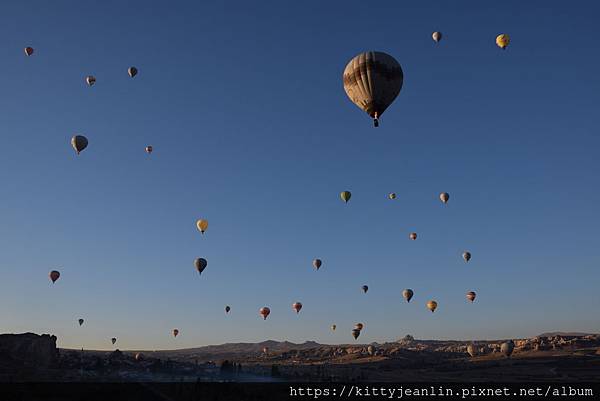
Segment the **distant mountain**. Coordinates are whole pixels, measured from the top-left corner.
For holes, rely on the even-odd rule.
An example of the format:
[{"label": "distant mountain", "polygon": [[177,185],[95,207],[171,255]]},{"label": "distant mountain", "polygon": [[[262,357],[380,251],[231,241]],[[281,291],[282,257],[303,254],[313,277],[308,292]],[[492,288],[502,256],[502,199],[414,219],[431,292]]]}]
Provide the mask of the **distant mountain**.
[{"label": "distant mountain", "polygon": [[563,332],[557,331],[559,332],[548,332],[540,334],[538,337],[552,337],[556,336],[567,337],[581,337],[589,335],[593,335],[596,333],[592,333],[572,332]]}]

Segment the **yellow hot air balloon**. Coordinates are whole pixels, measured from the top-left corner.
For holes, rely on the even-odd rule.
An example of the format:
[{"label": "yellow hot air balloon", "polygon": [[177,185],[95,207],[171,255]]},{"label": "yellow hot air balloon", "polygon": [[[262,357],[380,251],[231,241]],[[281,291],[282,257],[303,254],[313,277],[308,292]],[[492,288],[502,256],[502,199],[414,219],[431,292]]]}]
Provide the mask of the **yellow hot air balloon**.
[{"label": "yellow hot air balloon", "polygon": [[436,309],[438,305],[436,301],[432,300],[431,300],[427,302],[427,308],[433,313]]},{"label": "yellow hot air balloon", "polygon": [[403,83],[403,72],[399,63],[391,56],[382,52],[369,51],[355,56],[347,65],[343,73],[343,83],[345,92],[352,102],[368,114],[373,120],[375,128],[379,125],[378,119],[400,93]]},{"label": "yellow hot air balloon", "polygon": [[208,221],[203,219],[199,219],[196,224],[197,228],[203,235],[206,230],[207,230],[208,226]]},{"label": "yellow hot air balloon", "polygon": [[496,42],[497,46],[504,50],[509,44],[510,43],[510,39],[509,35],[505,34],[501,34],[496,37]]},{"label": "yellow hot air balloon", "polygon": [[350,200],[351,196],[351,192],[349,191],[342,191],[340,194],[341,199],[346,203]]}]

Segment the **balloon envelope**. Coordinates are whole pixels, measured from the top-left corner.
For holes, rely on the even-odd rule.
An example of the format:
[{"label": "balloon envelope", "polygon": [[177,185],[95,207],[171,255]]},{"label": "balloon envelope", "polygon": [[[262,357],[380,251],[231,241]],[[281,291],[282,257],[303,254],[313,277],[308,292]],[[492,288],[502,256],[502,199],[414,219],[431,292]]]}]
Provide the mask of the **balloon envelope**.
[{"label": "balloon envelope", "polygon": [[403,296],[406,300],[408,303],[411,300],[414,294],[413,290],[411,289],[406,289],[404,290],[403,291]]},{"label": "balloon envelope", "polygon": [[510,41],[510,39],[509,35],[505,34],[501,34],[496,37],[496,42],[497,46],[501,48],[501,49],[505,49],[508,45]]},{"label": "balloon envelope", "polygon": [[302,303],[298,302],[296,302],[292,304],[292,308],[297,312],[295,313],[299,313],[302,308]]},{"label": "balloon envelope", "polygon": [[462,256],[465,261],[465,262],[469,262],[469,261],[471,258],[471,253],[467,251],[463,253]]},{"label": "balloon envelope", "polygon": [[78,322],[80,326],[84,323],[84,319],[80,319],[82,318],[78,319]]},{"label": "balloon envelope", "polygon": [[353,329],[352,332],[352,336],[353,336],[355,340],[359,337],[361,331],[357,329]]},{"label": "balloon envelope", "polygon": [[355,56],[347,65],[343,73],[343,83],[345,92],[352,102],[374,119],[377,127],[377,120],[391,104],[401,91],[403,83],[403,72],[399,63],[391,56],[382,52],[369,51]]},{"label": "balloon envelope", "polygon": [[431,300],[427,302],[427,308],[432,312],[434,312],[436,309],[438,305],[436,301],[432,300]]},{"label": "balloon envelope", "polygon": [[319,259],[314,259],[313,262],[313,267],[318,271],[322,264],[322,261]]},{"label": "balloon envelope", "polygon": [[367,285],[363,285],[362,288],[363,292],[366,293],[367,293],[367,292],[369,288]]},{"label": "balloon envelope", "polygon": [[270,308],[266,307],[262,307],[259,311],[259,313],[263,318],[265,321],[266,319],[270,313]]},{"label": "balloon envelope", "polygon": [[113,337],[111,340],[112,344],[114,345],[116,343],[117,339]]},{"label": "balloon envelope", "polygon": [[137,75],[138,71],[137,68],[132,66],[128,68],[128,72],[129,76],[133,78],[133,77]]},{"label": "balloon envelope", "polygon": [[60,272],[56,271],[57,270],[52,270],[49,274],[49,276],[51,280],[53,283],[57,281],[58,280],[60,276]]},{"label": "balloon envelope", "polygon": [[432,38],[437,44],[442,38],[442,33],[437,31],[432,33]]},{"label": "balloon envelope", "polygon": [[173,329],[172,332],[173,336],[176,337],[177,337],[178,333],[179,335],[179,330],[177,329]]},{"label": "balloon envelope", "polygon": [[472,291],[468,291],[470,292],[467,292],[466,297],[470,302],[472,302],[474,301],[476,297],[476,293]]},{"label": "balloon envelope", "polygon": [[86,83],[90,86],[94,85],[96,81],[96,79],[95,77],[91,75],[86,77]]},{"label": "balloon envelope", "polygon": [[226,306],[225,309],[226,313],[229,313],[231,309],[230,306]]},{"label": "balloon envelope", "polygon": [[501,351],[502,355],[503,353],[506,357],[510,357],[513,352],[515,346],[513,341],[511,340],[503,343],[502,343],[500,351]]},{"label": "balloon envelope", "polygon": [[208,226],[208,221],[203,219],[198,219],[196,225],[197,227],[200,232],[203,233],[207,230]]},{"label": "balloon envelope", "polygon": [[207,266],[207,262],[206,259],[202,258],[196,258],[194,262],[195,267],[197,271],[198,271],[200,275]]},{"label": "balloon envelope", "polygon": [[145,151],[150,154],[151,152],[152,154],[153,148],[151,145],[148,145],[147,147],[146,145]]},{"label": "balloon envelope", "polygon": [[413,232],[411,234],[410,232],[409,238],[412,240],[416,240],[417,238],[417,233]]},{"label": "balloon envelope", "polygon": [[88,141],[86,137],[82,135],[76,135],[72,137],[71,142],[72,147],[74,148],[77,154],[78,154],[85,149],[88,145]]},{"label": "balloon envelope", "polygon": [[34,53],[34,49],[31,47],[26,47],[24,50],[26,55],[29,56],[30,56]]},{"label": "balloon envelope", "polygon": [[444,192],[439,195],[440,200],[445,204],[448,202],[450,195],[448,193]]},{"label": "balloon envelope", "polygon": [[351,192],[347,191],[342,191],[344,192],[341,192],[340,196],[343,201],[347,203],[350,200],[351,196]]}]

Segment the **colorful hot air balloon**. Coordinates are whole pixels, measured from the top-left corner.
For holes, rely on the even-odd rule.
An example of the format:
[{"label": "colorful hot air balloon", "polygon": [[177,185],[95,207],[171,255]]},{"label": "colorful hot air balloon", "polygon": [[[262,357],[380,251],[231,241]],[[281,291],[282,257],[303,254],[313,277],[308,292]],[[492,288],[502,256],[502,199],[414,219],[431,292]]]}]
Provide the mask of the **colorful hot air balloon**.
[{"label": "colorful hot air balloon", "polygon": [[317,258],[318,259],[314,259],[312,263],[314,268],[318,271],[322,264],[322,262],[321,260]]},{"label": "colorful hot air balloon", "polygon": [[450,195],[448,193],[444,192],[439,195],[440,200],[445,204],[448,202]]},{"label": "colorful hot air balloon", "polygon": [[466,297],[470,302],[472,302],[474,301],[476,297],[476,293],[472,291],[468,291],[470,292],[467,292]]},{"label": "colorful hot air balloon", "polygon": [[497,46],[504,50],[508,45],[510,41],[510,39],[509,35],[505,34],[501,34],[496,37],[496,42]]},{"label": "colorful hot air balloon", "polygon": [[135,77],[137,75],[138,71],[138,69],[137,68],[132,66],[128,68],[128,73],[131,78]]},{"label": "colorful hot air balloon", "polygon": [[293,311],[294,309],[298,315],[298,313],[299,313],[302,308],[302,303],[298,302],[296,302],[292,304]]},{"label": "colorful hot air balloon", "polygon": [[442,38],[442,33],[437,31],[432,33],[432,38],[437,44]]},{"label": "colorful hot air balloon", "polygon": [[88,145],[88,141],[86,137],[82,135],[76,135],[72,137],[71,142],[72,147],[74,148],[77,154],[81,154],[79,153],[84,150]]},{"label": "colorful hot air balloon", "polygon": [[27,56],[31,56],[34,52],[34,49],[33,48],[28,46],[29,47],[25,47],[24,51]]},{"label": "colorful hot air balloon", "polygon": [[349,191],[342,191],[340,195],[341,199],[346,203],[350,200],[351,196],[351,192]]},{"label": "colorful hot air balloon", "polygon": [[117,339],[113,337],[112,339],[111,337],[111,341],[113,345],[116,343]]},{"label": "colorful hot air balloon", "polygon": [[508,341],[501,344],[501,350],[500,348],[501,353],[505,355],[508,359],[510,357],[513,352],[515,345],[513,341],[511,340]]},{"label": "colorful hot air balloon", "polygon": [[478,352],[477,347],[473,344],[472,343],[467,346],[467,352],[471,357],[475,357],[476,356]]},{"label": "colorful hot air balloon", "polygon": [[57,281],[58,280],[60,276],[60,272],[55,270],[52,270],[49,274],[49,276],[51,280],[53,283]]},{"label": "colorful hot air balloon", "polygon": [[364,327],[363,323],[356,323],[354,327],[354,329],[356,329],[360,331],[364,328]]},{"label": "colorful hot air balloon", "polygon": [[417,238],[417,233],[413,232],[411,234],[410,232],[409,238],[412,240],[416,240]]},{"label": "colorful hot air balloon", "polygon": [[426,305],[429,310],[433,313],[436,309],[438,305],[436,301],[432,300],[429,300]]},{"label": "colorful hot air balloon", "polygon": [[145,147],[145,149],[146,153],[151,154],[153,151],[153,146],[149,145]]},{"label": "colorful hot air balloon", "polygon": [[80,318],[79,320],[78,318],[78,322],[80,326],[84,323],[84,319]]},{"label": "colorful hot air balloon", "polygon": [[198,271],[200,275],[207,266],[207,260],[203,258],[197,258],[194,260],[194,264],[197,271]]},{"label": "colorful hot air balloon", "polygon": [[465,262],[469,262],[469,261],[471,258],[471,253],[467,251],[465,251],[462,255],[462,256],[465,261]]},{"label": "colorful hot air balloon", "polygon": [[172,330],[172,333],[174,337],[177,337],[178,333],[179,335],[179,330],[176,328]]},{"label": "colorful hot air balloon", "polygon": [[361,331],[357,329],[353,329],[352,332],[352,336],[354,337],[355,341],[359,336],[361,332]]},{"label": "colorful hot air balloon", "polygon": [[231,309],[230,306],[227,305],[225,308],[225,312],[228,313],[229,313]]},{"label": "colorful hot air balloon", "polygon": [[364,285],[361,287],[364,293],[368,293],[367,292],[369,288],[367,285]]},{"label": "colorful hot air balloon", "polygon": [[391,56],[385,53],[372,51],[359,54],[350,61],[345,68],[343,75],[344,90],[352,102],[368,114],[373,119],[375,128],[379,125],[379,118],[400,93],[403,82],[403,72],[399,63]]},{"label": "colorful hot air balloon", "polygon": [[388,197],[391,200],[397,199],[395,198],[397,197],[395,193],[394,194],[393,192],[389,194]]},{"label": "colorful hot air balloon", "polygon": [[405,289],[402,294],[404,298],[405,298],[407,302],[410,302],[414,294],[413,290],[411,289]]},{"label": "colorful hot air balloon", "polygon": [[334,324],[331,326],[331,330],[334,331],[335,331],[337,326]]},{"label": "colorful hot air balloon", "polygon": [[198,221],[197,219],[196,225],[199,231],[203,234],[207,230],[208,226],[208,221],[203,219],[199,219]]},{"label": "colorful hot air balloon", "polygon": [[266,319],[270,313],[270,308],[266,307],[262,307],[259,311],[259,313],[263,318],[265,321]]},{"label": "colorful hot air balloon", "polygon": [[86,77],[86,82],[88,85],[89,86],[93,86],[95,84],[96,80],[96,78],[94,76],[90,75]]}]

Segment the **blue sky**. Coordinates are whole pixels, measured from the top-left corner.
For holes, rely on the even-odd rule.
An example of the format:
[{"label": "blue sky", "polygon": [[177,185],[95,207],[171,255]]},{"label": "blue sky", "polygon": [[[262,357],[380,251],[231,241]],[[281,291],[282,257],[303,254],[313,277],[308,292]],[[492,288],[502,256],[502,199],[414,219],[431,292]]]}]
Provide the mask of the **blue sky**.
[{"label": "blue sky", "polygon": [[[564,2],[410,2],[382,1],[373,7],[352,0],[341,2],[90,2],[14,2],[0,7],[0,120],[2,201],[0,205],[0,331],[57,334],[59,347],[111,349],[110,338],[117,336],[120,349],[182,348],[216,343],[273,339],[330,343],[353,342],[350,332],[355,322],[365,323],[360,342],[392,340],[410,333],[419,338],[475,339],[532,336],[548,330],[600,331],[596,311],[600,305],[598,148],[600,69],[596,21],[600,6],[590,1],[573,6]],[[402,92],[374,130],[369,117],[346,99],[340,76],[348,60],[366,49],[388,52],[401,63],[405,76]],[[89,146],[78,158],[68,142],[76,132],[88,136]],[[502,31],[512,36],[508,50],[500,51],[493,40]],[[208,267],[200,278],[192,265],[196,256],[208,259]],[[194,226],[198,217],[210,220],[209,231],[202,237]],[[62,277],[53,286],[47,276],[51,269],[61,270]],[[433,30],[443,31],[444,39],[437,47],[430,38]],[[405,287],[416,291],[409,305],[400,294]],[[263,322],[257,309],[269,305],[272,315]],[[424,306],[430,298],[440,304],[433,315]],[[353,191],[347,206],[338,196],[343,189]],[[474,256],[468,265],[461,260],[461,253],[468,248]],[[442,190],[452,195],[446,207],[437,198]],[[310,263],[316,257],[323,259],[323,267],[316,273]],[[96,75],[96,85],[90,88],[83,81],[88,74]],[[126,69],[134,64],[140,75],[130,80]],[[479,296],[469,305],[464,294],[473,289]],[[291,309],[294,300],[305,306],[298,316]],[[23,47],[34,46],[35,55],[26,58]],[[143,152],[148,143],[155,147],[151,157]],[[407,239],[411,230],[419,233],[417,242]],[[182,331],[176,340],[170,335],[174,326]],[[398,193],[396,201],[386,199],[391,191]],[[360,288],[364,283],[371,287],[365,296]]]}]

